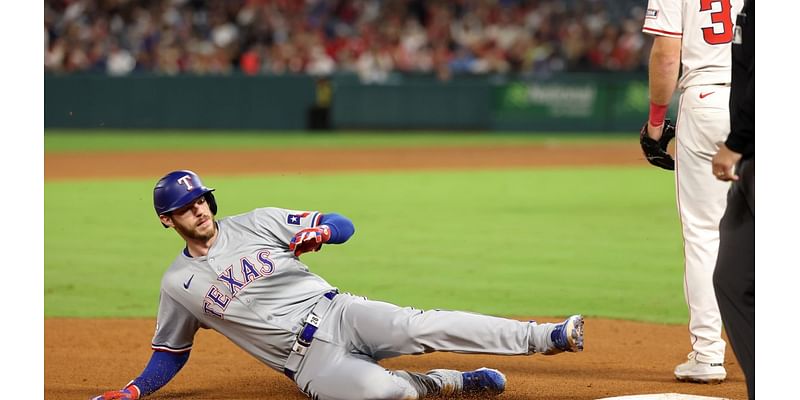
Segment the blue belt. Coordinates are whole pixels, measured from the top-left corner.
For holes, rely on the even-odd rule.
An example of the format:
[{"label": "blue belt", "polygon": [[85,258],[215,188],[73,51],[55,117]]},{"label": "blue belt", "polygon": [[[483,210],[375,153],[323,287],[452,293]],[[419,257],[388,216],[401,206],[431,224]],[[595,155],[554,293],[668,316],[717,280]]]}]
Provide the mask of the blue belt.
[{"label": "blue belt", "polygon": [[294,381],[294,376],[313,339],[322,318],[327,311],[334,297],[338,294],[338,290],[334,289],[324,294],[314,306],[306,318],[303,326],[299,332],[294,343],[284,368],[284,374]]}]

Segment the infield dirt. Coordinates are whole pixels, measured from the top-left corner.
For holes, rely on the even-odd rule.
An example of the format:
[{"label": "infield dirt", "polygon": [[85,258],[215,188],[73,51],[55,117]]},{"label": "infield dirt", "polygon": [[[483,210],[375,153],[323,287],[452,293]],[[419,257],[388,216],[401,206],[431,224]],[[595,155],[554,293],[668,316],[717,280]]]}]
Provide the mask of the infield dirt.
[{"label": "infield dirt", "polygon": [[[725,364],[729,378],[721,385],[679,384],[672,375],[673,367],[682,361],[689,350],[689,336],[686,326],[651,324],[586,317],[585,352],[545,356],[501,356],[440,353],[401,357],[381,362],[385,367],[423,372],[433,368],[472,369],[484,366],[501,369],[508,377],[508,387],[500,399],[592,399],[630,394],[657,393],[680,393],[745,400],[746,388],[742,373],[729,346]],[[330,161],[324,171],[351,170],[454,169],[567,166],[622,165],[642,165],[644,161],[635,142],[614,144],[472,148],[332,149],[307,149],[289,154],[283,150],[180,152],[61,153],[45,154],[45,180],[117,177],[154,177],[172,169],[190,168],[203,174],[317,173],[321,156]],[[124,385],[141,372],[151,355],[149,345],[155,326],[153,319],[82,319],[50,318],[45,320],[45,398],[54,400],[87,398]],[[215,332],[201,330],[196,339],[190,361],[174,380],[149,399],[301,399],[305,398],[287,378],[263,365]],[[556,321],[552,318],[520,317],[520,320]]]}]

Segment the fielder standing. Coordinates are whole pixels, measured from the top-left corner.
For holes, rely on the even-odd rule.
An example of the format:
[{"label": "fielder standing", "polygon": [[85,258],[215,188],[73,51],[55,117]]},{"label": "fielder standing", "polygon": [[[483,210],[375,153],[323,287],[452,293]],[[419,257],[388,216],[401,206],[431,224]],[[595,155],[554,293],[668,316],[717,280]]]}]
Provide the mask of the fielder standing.
[{"label": "fielder standing", "polygon": [[[730,130],[728,109],[731,75],[731,43],[734,31],[733,20],[742,7],[742,0],[649,0],[642,32],[655,35],[649,63],[650,112],[648,121],[642,129],[640,139],[644,152],[651,164],[667,169],[675,169],[676,195],[684,242],[685,265],[684,292],[689,311],[689,330],[692,349],[686,361],[675,368],[674,375],[678,380],[705,383],[720,383],[727,377],[723,364],[726,344],[721,336],[722,324],[712,282],[719,244],[719,222],[725,209],[727,185],[708,173],[711,161]],[[676,86],[680,93],[679,108],[675,128],[676,146],[674,162],[665,150],[673,132],[664,119]]]},{"label": "fielder standing", "polygon": [[211,188],[206,187],[193,171],[179,170],[165,175],[154,187],[154,207],[163,226],[174,228],[186,243],[162,278],[156,330],[152,343],[153,354],[143,372],[121,390],[107,392],[94,399],[136,399],[151,394],[168,383],[187,362],[197,329],[214,329],[266,365],[284,373],[304,393],[314,399],[356,400],[361,399],[413,400],[431,396],[496,395],[505,391],[506,377],[498,371],[486,368],[466,372],[438,369],[423,373],[388,370],[379,365],[378,360],[404,355],[441,351],[510,355],[545,354],[582,351],[583,347],[583,317],[575,315],[558,324],[526,322],[458,311],[431,310],[424,311],[371,300],[339,291],[309,269],[298,257],[303,253],[320,250],[323,244],[345,243],[355,231],[352,221],[339,214],[271,208],[260,208],[247,213],[216,220],[217,204]]}]

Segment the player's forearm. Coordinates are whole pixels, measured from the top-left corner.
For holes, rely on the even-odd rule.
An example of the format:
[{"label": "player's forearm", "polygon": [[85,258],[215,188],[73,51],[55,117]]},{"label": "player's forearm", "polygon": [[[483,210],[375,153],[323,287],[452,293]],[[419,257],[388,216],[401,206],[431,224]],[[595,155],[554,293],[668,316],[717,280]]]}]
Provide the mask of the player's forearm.
[{"label": "player's forearm", "polygon": [[134,385],[139,389],[141,397],[153,393],[168,383],[179,371],[185,364],[189,357],[189,351],[181,353],[173,353],[161,351],[154,351],[149,362],[140,376],[133,380],[130,385]]},{"label": "player's forearm", "polygon": [[649,91],[651,103],[662,105],[668,105],[673,95],[678,80],[680,65],[681,39],[669,37],[657,36],[654,40],[650,55],[649,64]]},{"label": "player's forearm", "polygon": [[343,243],[349,239],[354,234],[355,230],[354,226],[351,220],[339,214],[333,213],[328,214],[324,214],[320,221],[320,225],[327,225],[330,229],[331,235],[327,243],[338,244]]}]

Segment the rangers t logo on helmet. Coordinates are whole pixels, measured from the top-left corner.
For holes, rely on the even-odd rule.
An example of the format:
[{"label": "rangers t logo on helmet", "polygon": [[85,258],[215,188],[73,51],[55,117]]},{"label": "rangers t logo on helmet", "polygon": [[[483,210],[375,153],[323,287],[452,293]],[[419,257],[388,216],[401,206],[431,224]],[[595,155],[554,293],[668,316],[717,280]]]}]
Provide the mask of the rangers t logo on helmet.
[{"label": "rangers t logo on helmet", "polygon": [[192,179],[191,175],[184,175],[184,176],[178,179],[177,182],[182,185],[185,185],[187,191],[191,191],[194,187],[192,183]]}]

